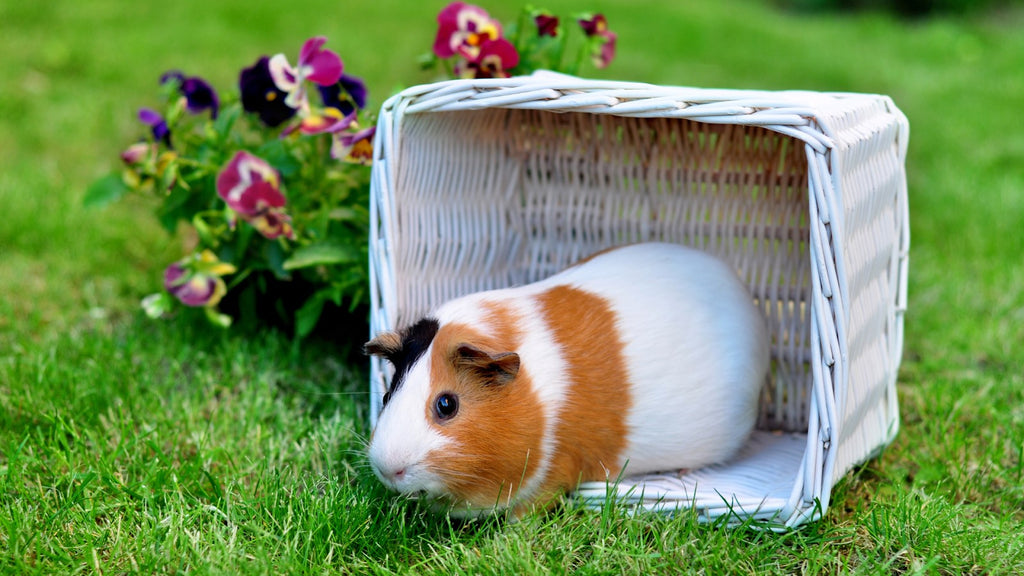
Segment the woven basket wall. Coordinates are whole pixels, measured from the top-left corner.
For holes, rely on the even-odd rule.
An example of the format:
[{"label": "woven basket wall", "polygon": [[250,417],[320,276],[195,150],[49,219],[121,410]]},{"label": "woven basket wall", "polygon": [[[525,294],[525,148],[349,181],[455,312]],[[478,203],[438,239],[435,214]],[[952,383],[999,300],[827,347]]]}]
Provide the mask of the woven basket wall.
[{"label": "woven basket wall", "polygon": [[[603,81],[542,74],[509,79],[451,81],[408,89],[384,103],[378,122],[371,193],[371,332],[406,326],[443,301],[468,293],[537,281],[605,247],[644,241],[668,241],[704,249],[733,264],[765,315],[771,336],[773,373],[762,394],[758,427],[743,453],[729,464],[677,475],[627,478],[615,485],[585,484],[576,496],[599,506],[610,488],[639,507],[660,510],[694,508],[707,520],[731,513],[736,520],[752,516],[775,528],[793,527],[825,513],[834,481],[889,443],[899,429],[895,382],[901,355],[909,234],[904,163],[908,134],[907,120],[888,97],[871,95],[710,90]],[[390,368],[374,357],[370,384],[372,420],[376,421]]]}]

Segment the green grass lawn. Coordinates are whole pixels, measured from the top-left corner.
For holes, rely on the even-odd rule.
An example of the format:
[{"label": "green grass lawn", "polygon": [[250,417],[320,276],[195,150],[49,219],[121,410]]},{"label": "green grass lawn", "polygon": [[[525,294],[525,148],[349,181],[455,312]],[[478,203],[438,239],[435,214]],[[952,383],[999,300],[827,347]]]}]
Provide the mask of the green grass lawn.
[{"label": "green grass lawn", "polygon": [[[899,386],[903,429],[891,448],[838,484],[826,518],[787,535],[698,525],[691,514],[662,517],[562,508],[512,524],[490,520],[456,524],[388,495],[368,472],[361,449],[368,433],[364,365],[329,342],[310,341],[296,357],[281,334],[233,335],[183,321],[151,322],[138,311],[138,299],[159,289],[162,267],[179,257],[181,242],[157,228],[150,203],[135,198],[96,212],[80,207],[87,183],[116,166],[120,150],[141,132],[134,110],[156,103],[156,79],[171,67],[203,76],[222,89],[261,54],[296,53],[305,37],[325,33],[352,73],[366,77],[376,106],[396,88],[429,80],[415,62],[432,44],[438,2],[220,2],[0,1],[0,365],[0,573],[564,573],[822,573],[1024,573],[1024,314],[1024,130],[1019,129],[1024,93],[1024,11],[902,22],[883,15],[786,14],[758,1],[686,2],[643,0],[544,3],[561,15],[591,9],[604,12],[619,37],[619,58],[601,77],[710,87],[831,90],[888,93],[911,119],[909,173],[912,243],[907,339]],[[494,2],[483,5],[507,22],[517,8]]]}]

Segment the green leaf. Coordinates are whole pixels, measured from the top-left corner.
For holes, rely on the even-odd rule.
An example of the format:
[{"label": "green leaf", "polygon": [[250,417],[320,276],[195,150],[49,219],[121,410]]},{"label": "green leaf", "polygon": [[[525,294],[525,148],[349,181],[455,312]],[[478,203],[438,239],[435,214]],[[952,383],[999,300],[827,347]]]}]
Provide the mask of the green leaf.
[{"label": "green leaf", "polygon": [[297,338],[303,338],[309,335],[315,327],[319,320],[325,303],[325,297],[320,293],[316,293],[306,301],[300,309],[295,312],[295,333]]},{"label": "green leaf", "polygon": [[295,331],[296,337],[300,339],[304,338],[310,334],[316,326],[322,314],[324,305],[328,302],[332,302],[336,305],[339,305],[342,295],[340,287],[334,286],[328,286],[319,290],[307,299],[301,308],[295,312]]},{"label": "green leaf", "polygon": [[229,316],[220,312],[213,308],[207,307],[204,310],[206,318],[214,325],[225,329],[231,326],[233,319]]},{"label": "green leaf", "polygon": [[286,261],[284,249],[280,241],[274,241],[272,242],[267,242],[264,253],[268,267],[273,274],[279,279],[284,280],[290,280],[291,276],[289,272],[290,269],[285,266]]},{"label": "green leaf", "polygon": [[320,265],[356,262],[365,256],[351,246],[337,243],[319,243],[302,247],[296,250],[293,255],[284,262],[283,267],[286,271]]},{"label": "green leaf", "polygon": [[255,152],[256,155],[264,159],[276,169],[281,175],[281,177],[287,180],[297,174],[302,169],[302,164],[295,156],[285,140],[275,139],[267,142],[260,146]]},{"label": "green leaf", "polygon": [[225,140],[229,136],[234,125],[241,113],[241,108],[237,105],[223,107],[217,120],[213,122],[212,127],[216,134],[221,140]]},{"label": "green leaf", "polygon": [[141,304],[147,316],[154,319],[160,318],[171,311],[175,304],[173,299],[167,292],[157,292],[142,299]]},{"label": "green leaf", "polygon": [[177,229],[179,220],[190,221],[191,217],[187,208],[187,205],[191,196],[191,191],[179,185],[175,185],[164,198],[164,201],[157,211],[159,221],[168,233],[174,234]]},{"label": "green leaf", "polygon": [[130,189],[125,183],[120,173],[112,173],[93,182],[86,191],[83,200],[83,206],[87,208],[99,208],[110,204],[118,200],[126,194]]}]

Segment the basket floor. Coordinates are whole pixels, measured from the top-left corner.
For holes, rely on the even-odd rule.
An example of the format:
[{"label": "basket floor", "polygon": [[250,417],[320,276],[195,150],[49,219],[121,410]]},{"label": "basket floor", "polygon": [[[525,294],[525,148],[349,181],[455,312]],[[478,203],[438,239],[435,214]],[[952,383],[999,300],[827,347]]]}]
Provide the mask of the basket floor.
[{"label": "basket floor", "polygon": [[685,472],[681,475],[667,474],[627,477],[614,485],[591,482],[582,485],[575,495],[587,504],[600,506],[604,501],[608,490],[615,490],[621,502],[649,510],[670,511],[681,509],[696,509],[703,519],[711,519],[732,513],[742,517],[751,517],[775,523],[785,523],[791,511],[791,503],[807,444],[807,434],[755,431],[738,456],[728,463]]}]

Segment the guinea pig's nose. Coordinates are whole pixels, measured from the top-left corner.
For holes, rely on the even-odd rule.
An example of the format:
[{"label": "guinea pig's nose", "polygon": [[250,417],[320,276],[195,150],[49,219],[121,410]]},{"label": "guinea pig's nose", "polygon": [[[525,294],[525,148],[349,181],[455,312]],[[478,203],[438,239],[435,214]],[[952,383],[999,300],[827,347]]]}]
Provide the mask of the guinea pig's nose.
[{"label": "guinea pig's nose", "polygon": [[391,473],[391,477],[393,481],[397,482],[401,481],[404,477],[406,472],[406,468],[401,468],[396,470]]}]

